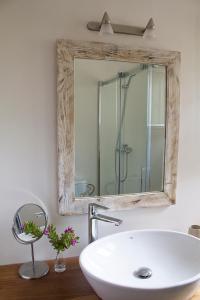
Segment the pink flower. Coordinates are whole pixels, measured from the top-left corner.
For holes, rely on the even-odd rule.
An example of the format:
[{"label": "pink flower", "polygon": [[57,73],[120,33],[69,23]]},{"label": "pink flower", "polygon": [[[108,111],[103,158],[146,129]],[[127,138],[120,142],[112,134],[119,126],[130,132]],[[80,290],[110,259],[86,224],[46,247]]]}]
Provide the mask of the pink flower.
[{"label": "pink flower", "polygon": [[66,233],[73,233],[74,232],[72,227],[68,227],[63,231]]},{"label": "pink flower", "polygon": [[51,231],[51,227],[53,226],[49,225],[48,225],[44,232],[45,233],[43,234],[48,236],[50,231]]},{"label": "pink flower", "polygon": [[46,229],[45,228],[44,235],[47,235],[48,237],[49,232],[49,231],[50,230]]},{"label": "pink flower", "polygon": [[74,238],[71,242],[71,245],[74,246],[77,244],[77,240],[75,239]]}]

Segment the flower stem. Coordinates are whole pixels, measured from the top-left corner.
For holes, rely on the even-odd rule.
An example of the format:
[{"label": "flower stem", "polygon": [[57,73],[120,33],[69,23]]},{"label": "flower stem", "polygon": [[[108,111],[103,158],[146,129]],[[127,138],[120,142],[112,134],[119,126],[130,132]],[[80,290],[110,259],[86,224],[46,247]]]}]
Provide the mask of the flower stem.
[{"label": "flower stem", "polygon": [[57,251],[56,257],[56,261],[58,258],[58,254],[59,256],[60,251]]}]

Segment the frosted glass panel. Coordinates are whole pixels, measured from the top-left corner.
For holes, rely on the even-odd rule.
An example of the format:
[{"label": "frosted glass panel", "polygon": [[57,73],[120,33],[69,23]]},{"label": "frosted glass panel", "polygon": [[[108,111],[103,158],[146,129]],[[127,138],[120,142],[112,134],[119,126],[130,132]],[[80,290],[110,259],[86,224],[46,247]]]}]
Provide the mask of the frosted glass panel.
[{"label": "frosted glass panel", "polygon": [[150,164],[151,162],[150,169],[150,190],[163,190],[164,162],[165,140],[165,126],[166,96],[166,72],[165,68],[159,66],[155,66],[152,70],[152,108],[151,115],[152,113],[151,120],[151,149]]},{"label": "frosted glass panel", "polygon": [[118,98],[118,80],[102,87],[100,85],[100,129],[99,127],[100,139],[100,171],[99,173],[100,177],[100,194],[114,195],[116,192],[115,163],[115,156],[113,152],[115,148],[117,132],[117,123],[118,101],[115,100]]}]

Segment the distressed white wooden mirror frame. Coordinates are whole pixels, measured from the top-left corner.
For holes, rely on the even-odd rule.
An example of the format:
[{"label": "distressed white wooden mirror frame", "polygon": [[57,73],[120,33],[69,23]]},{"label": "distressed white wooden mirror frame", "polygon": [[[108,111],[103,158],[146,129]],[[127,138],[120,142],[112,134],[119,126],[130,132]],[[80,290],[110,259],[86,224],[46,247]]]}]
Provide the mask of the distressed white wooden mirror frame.
[{"label": "distressed white wooden mirror frame", "polygon": [[[175,51],[157,50],[149,50],[133,49],[110,44],[95,42],[83,42],[68,40],[57,40],[57,62],[58,66],[57,83],[57,94],[58,100],[57,104],[58,162],[58,195],[59,212],[61,215],[82,214],[87,212],[88,203],[95,202],[109,207],[113,210],[118,210],[131,209],[135,207],[141,207],[164,206],[174,204],[176,200],[177,157],[178,147],[179,111],[179,100],[180,96],[179,89],[179,81],[180,53]],[[74,135],[74,58],[121,61],[128,62],[150,64],[157,64],[166,66],[167,82],[166,133],[165,168],[164,179],[164,192],[153,192],[107,196],[75,198],[75,159],[74,154],[75,150]]]}]

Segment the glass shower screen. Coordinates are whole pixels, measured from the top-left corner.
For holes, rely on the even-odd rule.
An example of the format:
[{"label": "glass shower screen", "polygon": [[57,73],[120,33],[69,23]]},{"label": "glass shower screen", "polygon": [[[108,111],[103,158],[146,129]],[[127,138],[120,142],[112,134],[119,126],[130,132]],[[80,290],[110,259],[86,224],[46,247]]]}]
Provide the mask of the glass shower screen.
[{"label": "glass shower screen", "polygon": [[[100,186],[99,194],[117,194],[146,192],[151,190],[152,186],[156,190],[162,190],[163,180],[163,155],[165,144],[165,139],[163,138],[165,134],[165,107],[164,102],[161,108],[158,102],[155,96],[163,98],[159,101],[165,100],[165,94],[161,95],[162,87],[157,86],[159,79],[164,85],[165,79],[165,74],[161,70],[158,78],[158,68],[151,66],[141,66],[131,73],[126,72],[117,74],[116,78],[106,81],[98,82],[99,116],[99,188]],[[160,118],[156,121],[156,115],[154,105],[160,108]],[[158,142],[159,137],[159,143],[160,155],[157,150],[154,143]],[[155,168],[158,164],[157,174],[155,174]],[[159,161],[155,161],[155,155]]]}]

